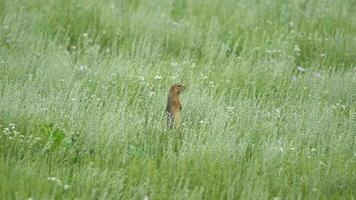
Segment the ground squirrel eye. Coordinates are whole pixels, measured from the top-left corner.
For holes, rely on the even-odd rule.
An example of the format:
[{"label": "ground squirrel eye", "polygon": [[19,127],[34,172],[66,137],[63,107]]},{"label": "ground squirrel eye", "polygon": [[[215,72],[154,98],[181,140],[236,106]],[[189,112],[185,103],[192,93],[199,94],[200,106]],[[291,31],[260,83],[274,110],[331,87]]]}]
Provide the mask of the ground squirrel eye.
[{"label": "ground squirrel eye", "polygon": [[181,85],[177,85],[177,87],[181,87]]}]

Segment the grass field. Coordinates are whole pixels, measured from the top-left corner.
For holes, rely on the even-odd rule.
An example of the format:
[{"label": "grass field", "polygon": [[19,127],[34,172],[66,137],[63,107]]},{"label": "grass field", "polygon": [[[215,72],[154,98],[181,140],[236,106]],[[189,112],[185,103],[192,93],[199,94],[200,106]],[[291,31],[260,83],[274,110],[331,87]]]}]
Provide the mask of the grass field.
[{"label": "grass field", "polygon": [[[356,1],[352,0],[162,0],[151,1],[137,0],[55,0],[0,0],[0,199],[137,199],[141,200],[178,199],[356,199]],[[180,130],[167,131],[164,112],[169,87],[174,83],[184,83],[187,88],[181,97],[183,108],[183,123]]]}]

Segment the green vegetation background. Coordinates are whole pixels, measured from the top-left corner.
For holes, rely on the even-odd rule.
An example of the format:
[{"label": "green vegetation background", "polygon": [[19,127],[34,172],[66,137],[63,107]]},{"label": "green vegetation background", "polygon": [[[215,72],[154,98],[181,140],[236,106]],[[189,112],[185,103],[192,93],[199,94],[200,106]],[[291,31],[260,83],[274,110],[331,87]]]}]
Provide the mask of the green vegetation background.
[{"label": "green vegetation background", "polygon": [[[175,0],[146,1],[142,0],[103,1],[89,0],[0,0],[0,199],[270,199],[355,199],[356,181],[356,2],[352,0]],[[187,89],[182,96],[183,108],[183,124],[181,130],[170,132],[166,130],[164,111],[168,89],[175,82],[185,83]]]}]

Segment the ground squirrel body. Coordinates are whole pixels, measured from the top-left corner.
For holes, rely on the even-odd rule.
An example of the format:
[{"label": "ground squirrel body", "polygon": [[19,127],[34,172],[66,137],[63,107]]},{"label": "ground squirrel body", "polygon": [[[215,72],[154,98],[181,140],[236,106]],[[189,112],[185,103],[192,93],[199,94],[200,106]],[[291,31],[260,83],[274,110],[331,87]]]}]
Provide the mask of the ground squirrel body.
[{"label": "ground squirrel body", "polygon": [[179,94],[184,91],[185,88],[186,87],[180,84],[174,84],[171,88],[168,95],[167,105],[166,109],[167,117],[167,124],[169,129],[175,128],[179,128],[181,121],[181,111],[182,107],[179,98]]}]

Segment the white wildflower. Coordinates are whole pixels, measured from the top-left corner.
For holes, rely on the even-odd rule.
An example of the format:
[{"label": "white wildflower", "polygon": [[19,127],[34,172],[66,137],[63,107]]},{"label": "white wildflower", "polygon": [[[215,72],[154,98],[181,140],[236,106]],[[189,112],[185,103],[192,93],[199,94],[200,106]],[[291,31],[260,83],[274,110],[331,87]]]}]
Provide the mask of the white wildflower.
[{"label": "white wildflower", "polygon": [[157,75],[153,78],[156,80],[161,80],[162,78],[162,76]]},{"label": "white wildflower", "polygon": [[66,190],[70,188],[71,187],[67,184],[66,184],[62,187],[64,187],[64,190]]},{"label": "white wildflower", "polygon": [[294,51],[299,52],[300,52],[300,49],[298,45],[296,44],[294,47]]},{"label": "white wildflower", "polygon": [[321,78],[321,73],[319,72],[313,72],[312,75],[317,78]]},{"label": "white wildflower", "polygon": [[177,67],[178,65],[178,63],[174,61],[175,62],[171,62],[170,65],[173,67]]},{"label": "white wildflower", "polygon": [[61,180],[55,177],[48,177],[47,180],[55,183],[60,186],[62,186],[62,184]]},{"label": "white wildflower", "polygon": [[79,71],[83,72],[88,70],[88,67],[85,65],[79,65]]},{"label": "white wildflower", "polygon": [[87,33],[83,33],[83,35],[82,36],[86,38],[87,36],[88,38],[88,34]]},{"label": "white wildflower", "polygon": [[291,80],[293,81],[293,82],[298,80],[296,76],[292,76]]},{"label": "white wildflower", "polygon": [[227,106],[227,110],[234,110],[236,108],[232,106]]},{"label": "white wildflower", "polygon": [[307,70],[306,69],[300,66],[297,66],[297,70],[301,72],[302,73],[303,73]]},{"label": "white wildflower", "polygon": [[180,25],[179,22],[175,21],[173,21],[172,20],[171,25],[176,27]]}]

